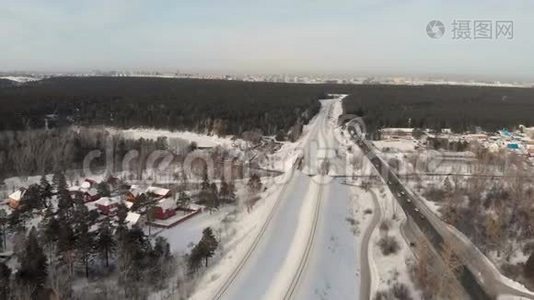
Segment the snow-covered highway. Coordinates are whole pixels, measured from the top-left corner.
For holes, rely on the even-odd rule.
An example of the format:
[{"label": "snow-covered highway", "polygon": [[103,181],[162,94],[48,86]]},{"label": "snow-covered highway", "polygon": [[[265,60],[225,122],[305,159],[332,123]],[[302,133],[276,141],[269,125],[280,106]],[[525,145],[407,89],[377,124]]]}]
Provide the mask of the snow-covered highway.
[{"label": "snow-covered highway", "polygon": [[329,119],[333,106],[338,99],[324,101],[320,112],[310,125],[301,145],[305,154],[301,170],[294,168],[288,181],[280,185],[282,190],[277,201],[250,249],[232,270],[225,274],[226,278],[213,295],[212,299],[290,299],[359,298],[359,248],[347,218],[352,207],[349,192],[349,187],[325,174],[321,174],[320,165],[324,161],[337,168],[344,164],[334,157],[332,148],[336,145],[333,132],[333,123]]}]

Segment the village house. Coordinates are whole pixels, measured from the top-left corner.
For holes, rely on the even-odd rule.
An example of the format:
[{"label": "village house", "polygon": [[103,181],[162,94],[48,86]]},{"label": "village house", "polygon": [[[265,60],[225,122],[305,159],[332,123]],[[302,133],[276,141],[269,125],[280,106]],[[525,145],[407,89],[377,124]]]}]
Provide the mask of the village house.
[{"label": "village house", "polygon": [[381,139],[385,140],[392,139],[396,140],[397,139],[402,139],[411,138],[414,130],[413,128],[382,128],[384,129],[380,129],[380,133]]},{"label": "village house", "polygon": [[8,196],[7,202],[12,209],[16,209],[19,207],[20,203],[21,200],[26,192],[26,189],[24,188],[19,188],[19,189]]},{"label": "village house", "polygon": [[137,213],[132,212],[128,212],[126,217],[125,219],[126,225],[130,230],[133,226],[137,225],[140,225],[141,215]]},{"label": "village house", "polygon": [[124,199],[125,200],[129,202],[136,202],[138,197],[142,194],[143,194],[143,190],[137,185],[134,185],[130,186],[129,190],[125,192],[123,197]]},{"label": "village house", "polygon": [[147,195],[152,197],[157,200],[158,200],[170,197],[171,195],[171,191],[168,189],[166,189],[164,188],[151,186],[147,188],[146,193]]},{"label": "village house", "polygon": [[88,190],[83,192],[84,203],[85,202],[92,202],[97,200],[101,198],[101,197],[96,188],[91,188]]},{"label": "village house", "polygon": [[106,215],[110,215],[114,214],[117,207],[122,201],[121,201],[120,197],[102,197],[95,202],[95,205],[100,212],[102,214]]},{"label": "village house", "polygon": [[172,200],[174,199],[166,198],[168,199],[163,199],[159,201],[153,210],[154,216],[156,218],[162,220],[168,219],[176,214],[176,203]]}]

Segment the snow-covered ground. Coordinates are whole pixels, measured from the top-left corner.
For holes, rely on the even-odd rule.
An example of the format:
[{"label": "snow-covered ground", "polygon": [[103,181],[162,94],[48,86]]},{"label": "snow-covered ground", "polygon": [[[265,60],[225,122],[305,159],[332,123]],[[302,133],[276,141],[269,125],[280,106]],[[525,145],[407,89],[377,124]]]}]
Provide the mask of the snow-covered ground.
[{"label": "snow-covered ground", "polygon": [[[294,180],[289,183],[290,186],[282,196],[281,202],[281,206],[276,208],[276,213],[270,224],[269,228],[262,238],[259,244],[251,258],[240,272],[235,282],[226,293],[224,299],[255,299],[264,297],[267,295],[272,295],[271,284],[276,281],[279,271],[283,268],[286,263],[290,264],[299,258],[288,256],[300,219],[299,213],[307,200],[306,196],[310,182],[309,178],[301,173],[297,173]],[[201,296],[205,290],[204,288],[197,296]],[[208,278],[213,276],[208,274]]]},{"label": "snow-covered ground", "polygon": [[24,76],[2,76],[4,77],[0,77],[0,79],[5,79],[13,81],[20,83],[24,83],[28,82],[41,80],[40,78]]},{"label": "snow-covered ground", "polygon": [[299,290],[298,299],[354,299],[359,297],[359,286],[360,282],[359,271],[359,235],[360,225],[356,223],[355,214],[359,212],[352,207],[356,204],[351,196],[350,186],[340,184],[336,179],[326,187],[326,192],[322,203],[318,229],[312,252],[305,275],[302,280]]},{"label": "snow-covered ground", "polygon": [[387,151],[385,150],[395,151],[406,152],[415,151],[415,148],[416,144],[415,140],[409,139],[405,139],[401,140],[383,140],[373,141],[373,144],[381,151]]},{"label": "snow-covered ground", "polygon": [[226,217],[234,208],[227,206],[211,214],[206,211],[187,220],[186,221],[168,229],[153,229],[154,235],[158,236],[165,237],[169,243],[171,248],[171,252],[181,255],[189,253],[193,245],[199,242],[202,235],[202,230],[208,227],[217,228]]},{"label": "snow-covered ground", "polygon": [[183,140],[189,142],[189,143],[194,142],[200,147],[212,147],[221,146],[230,148],[246,144],[246,142],[240,139],[237,139],[231,136],[221,137],[214,135],[208,135],[196,133],[188,131],[174,131],[144,128],[126,129],[127,130],[108,128],[113,133],[118,133],[127,138],[136,139],[143,138],[156,140],[157,138],[162,136],[167,137],[168,140],[177,139]]},{"label": "snow-covered ground", "polygon": [[398,252],[387,255],[383,255],[378,243],[384,233],[380,232],[378,228],[374,231],[370,243],[371,250],[370,255],[370,259],[374,265],[374,269],[376,272],[370,295],[374,296],[377,291],[384,290],[388,290],[396,282],[404,284],[408,287],[413,297],[417,294],[409,275],[409,271],[407,261],[414,261],[414,256],[407,242],[401,233],[400,228],[402,224],[406,221],[406,216],[394,198],[389,189],[385,188],[374,189],[373,193],[377,196],[378,202],[382,211],[382,221],[387,221],[389,224],[389,229],[387,235],[394,238],[400,245]]}]

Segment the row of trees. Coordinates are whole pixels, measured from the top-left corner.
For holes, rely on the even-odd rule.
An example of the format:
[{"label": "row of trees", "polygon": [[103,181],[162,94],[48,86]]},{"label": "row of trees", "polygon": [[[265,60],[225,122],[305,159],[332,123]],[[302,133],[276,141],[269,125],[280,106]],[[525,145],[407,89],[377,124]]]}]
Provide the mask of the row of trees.
[{"label": "row of trees", "polygon": [[[237,198],[235,191],[235,186],[232,181],[228,182],[225,180],[222,181],[219,189],[214,182],[210,182],[208,176],[205,174],[202,182],[200,188],[198,203],[204,205],[211,211],[218,209],[220,205],[225,204],[231,204],[236,202]],[[185,201],[189,200],[186,194],[179,193],[178,203],[181,207]]]},{"label": "row of trees", "polygon": [[[98,169],[111,165],[115,168],[111,171],[120,171],[122,167],[122,160],[127,153],[132,150],[137,150],[140,157],[132,162],[136,164],[129,167],[133,170],[145,168],[144,162],[149,154],[157,150],[168,150],[168,144],[166,138],[160,138],[156,140],[140,139],[135,140],[126,138],[118,134],[113,134],[101,128],[72,128],[68,127],[49,130],[5,131],[0,131],[0,172],[0,178],[12,176],[25,176],[45,173],[49,174],[61,170],[73,170],[82,168],[84,159],[92,151],[101,151],[101,155],[92,159],[90,168]],[[67,172],[67,178],[72,176],[74,172]],[[111,150],[111,157],[107,156],[107,150]],[[187,151],[185,144],[182,150]]]}]

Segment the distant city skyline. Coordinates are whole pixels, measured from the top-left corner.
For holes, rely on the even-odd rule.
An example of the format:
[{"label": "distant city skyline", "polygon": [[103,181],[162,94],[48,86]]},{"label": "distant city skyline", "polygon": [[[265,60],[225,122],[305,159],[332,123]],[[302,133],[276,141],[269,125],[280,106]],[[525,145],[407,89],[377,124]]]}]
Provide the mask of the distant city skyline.
[{"label": "distant city skyline", "polygon": [[[534,80],[534,3],[530,1],[473,1],[466,3],[459,1],[355,1],[299,1],[288,3],[279,0],[263,4],[246,1],[146,1],[132,0],[102,1],[34,1],[6,1],[0,13],[0,39],[2,43],[2,54],[0,58],[0,71],[73,72],[88,72],[95,70],[182,72],[245,74],[276,74],[350,76],[432,77],[511,81]],[[513,39],[496,39],[494,30],[492,39],[454,39],[452,30],[454,20],[485,21],[513,21]],[[432,19],[445,23],[445,35],[436,40],[427,35],[427,25]]]}]

